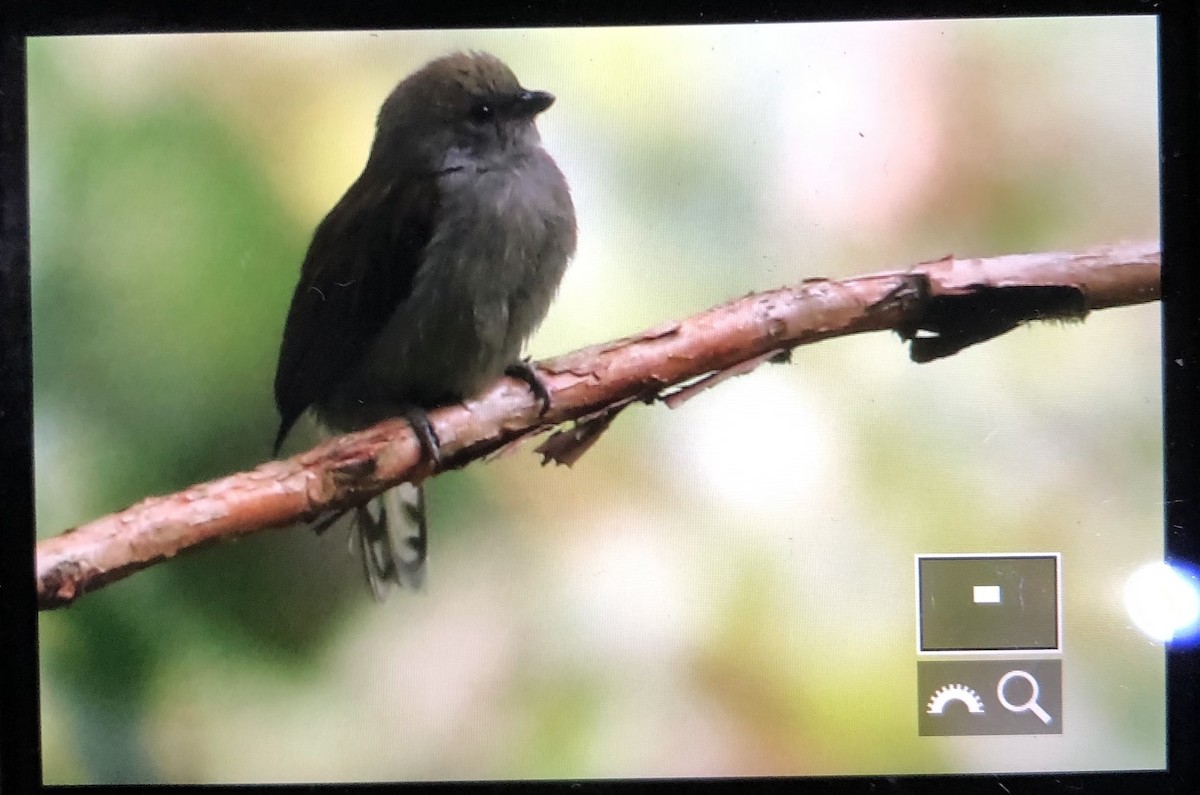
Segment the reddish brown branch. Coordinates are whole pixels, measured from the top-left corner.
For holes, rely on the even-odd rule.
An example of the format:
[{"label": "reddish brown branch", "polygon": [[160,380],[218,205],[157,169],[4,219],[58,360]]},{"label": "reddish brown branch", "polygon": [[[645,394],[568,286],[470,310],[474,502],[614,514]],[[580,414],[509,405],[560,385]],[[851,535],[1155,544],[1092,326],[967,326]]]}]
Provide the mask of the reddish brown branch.
[{"label": "reddish brown branch", "polygon": [[[752,294],[680,321],[666,323],[634,336],[584,349],[537,365],[553,401],[548,414],[538,417],[539,404],[525,385],[505,377],[476,399],[429,413],[443,447],[443,469],[460,467],[520,438],[574,419],[578,424],[545,451],[549,458],[569,462],[594,440],[620,408],[636,400],[652,401],[670,392],[672,405],[762,361],[786,356],[793,347],[836,336],[891,329],[914,339],[913,358],[935,358],[999,334],[1028,319],[1080,316],[1088,310],[1153,301],[1160,297],[1160,257],[1157,242],[1104,247],[1078,253],[1044,253],[981,259],[945,259],[900,270],[839,281],[809,280],[800,285]],[[360,502],[403,480],[418,480],[433,474],[405,421],[391,419],[363,431],[338,437],[305,453],[165,496],[152,498],[37,544],[37,589],[42,610],[66,605],[82,595],[192,547],[302,521]]]}]

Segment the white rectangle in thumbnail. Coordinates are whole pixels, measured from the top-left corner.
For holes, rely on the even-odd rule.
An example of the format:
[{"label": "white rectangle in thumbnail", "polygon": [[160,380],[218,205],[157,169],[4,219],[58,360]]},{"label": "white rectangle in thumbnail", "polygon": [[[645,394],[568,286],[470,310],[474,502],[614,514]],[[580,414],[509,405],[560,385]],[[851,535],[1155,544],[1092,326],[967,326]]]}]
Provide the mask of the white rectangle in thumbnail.
[{"label": "white rectangle in thumbnail", "polygon": [[1001,601],[1001,591],[1000,586],[994,585],[978,585],[973,587],[973,598],[975,603],[980,604],[999,604]]}]

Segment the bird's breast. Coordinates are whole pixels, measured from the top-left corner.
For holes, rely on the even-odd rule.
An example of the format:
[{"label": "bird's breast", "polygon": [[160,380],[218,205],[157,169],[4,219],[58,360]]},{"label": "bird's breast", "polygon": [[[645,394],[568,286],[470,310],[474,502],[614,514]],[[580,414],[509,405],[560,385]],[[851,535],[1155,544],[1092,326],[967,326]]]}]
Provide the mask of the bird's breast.
[{"label": "bird's breast", "polygon": [[365,366],[384,388],[416,403],[439,399],[448,394],[465,398],[475,394],[518,359],[522,345],[544,318],[575,245],[573,209],[565,181],[550,157],[539,151],[537,157],[525,158],[507,167],[467,167],[444,173],[439,182],[441,193],[437,216],[409,297],[398,306],[371,349]]}]

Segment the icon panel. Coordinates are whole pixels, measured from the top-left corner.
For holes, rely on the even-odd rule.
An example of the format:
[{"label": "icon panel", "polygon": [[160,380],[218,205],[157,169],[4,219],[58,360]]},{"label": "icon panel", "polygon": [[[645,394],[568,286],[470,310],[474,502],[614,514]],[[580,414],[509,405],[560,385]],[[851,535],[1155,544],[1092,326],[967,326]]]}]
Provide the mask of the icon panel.
[{"label": "icon panel", "polygon": [[984,660],[918,660],[918,729],[921,736],[1062,734],[1062,661],[1057,659],[988,659]]},{"label": "icon panel", "polygon": [[1057,553],[1014,553],[1006,554],[918,555],[916,559],[917,623],[918,732],[923,736],[1062,734],[1062,677],[1061,556]]},{"label": "icon panel", "polygon": [[918,631],[918,653],[1059,651],[1061,632],[1059,586],[1059,555],[1051,553],[1014,555],[930,555],[917,557]]}]

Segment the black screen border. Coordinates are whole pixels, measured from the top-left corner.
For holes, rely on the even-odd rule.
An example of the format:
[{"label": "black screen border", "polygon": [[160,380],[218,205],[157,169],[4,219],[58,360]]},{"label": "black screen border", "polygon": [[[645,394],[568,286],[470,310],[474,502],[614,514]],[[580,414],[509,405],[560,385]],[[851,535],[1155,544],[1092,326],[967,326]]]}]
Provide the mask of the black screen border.
[{"label": "black screen border", "polygon": [[[27,36],[249,30],[315,30],[676,24],[853,19],[1045,16],[1052,15],[1155,14],[1159,16],[1165,480],[1167,558],[1200,569],[1200,505],[1194,500],[1200,469],[1200,356],[1200,278],[1196,278],[1200,184],[1196,144],[1200,137],[1200,74],[1198,13],[1192,0],[1073,2],[957,2],[821,3],[795,9],[763,1],[679,4],[610,3],[582,8],[559,0],[538,6],[506,2],[398,9],[370,3],[344,2],[318,7],[302,4],[274,7],[254,2],[203,6],[122,1],[97,10],[46,3],[7,16],[0,44],[0,508],[4,550],[0,557],[0,792],[68,792],[66,787],[42,786],[33,523],[32,371],[25,54]],[[1129,792],[1200,792],[1200,766],[1197,722],[1200,717],[1200,649],[1168,647],[1168,771],[1101,773],[655,781],[655,785],[680,790],[859,792]],[[626,790],[639,782],[585,781],[420,785],[432,789]],[[272,791],[341,791],[347,787],[332,786],[263,787]],[[395,785],[355,786],[354,791],[390,791]]]}]

